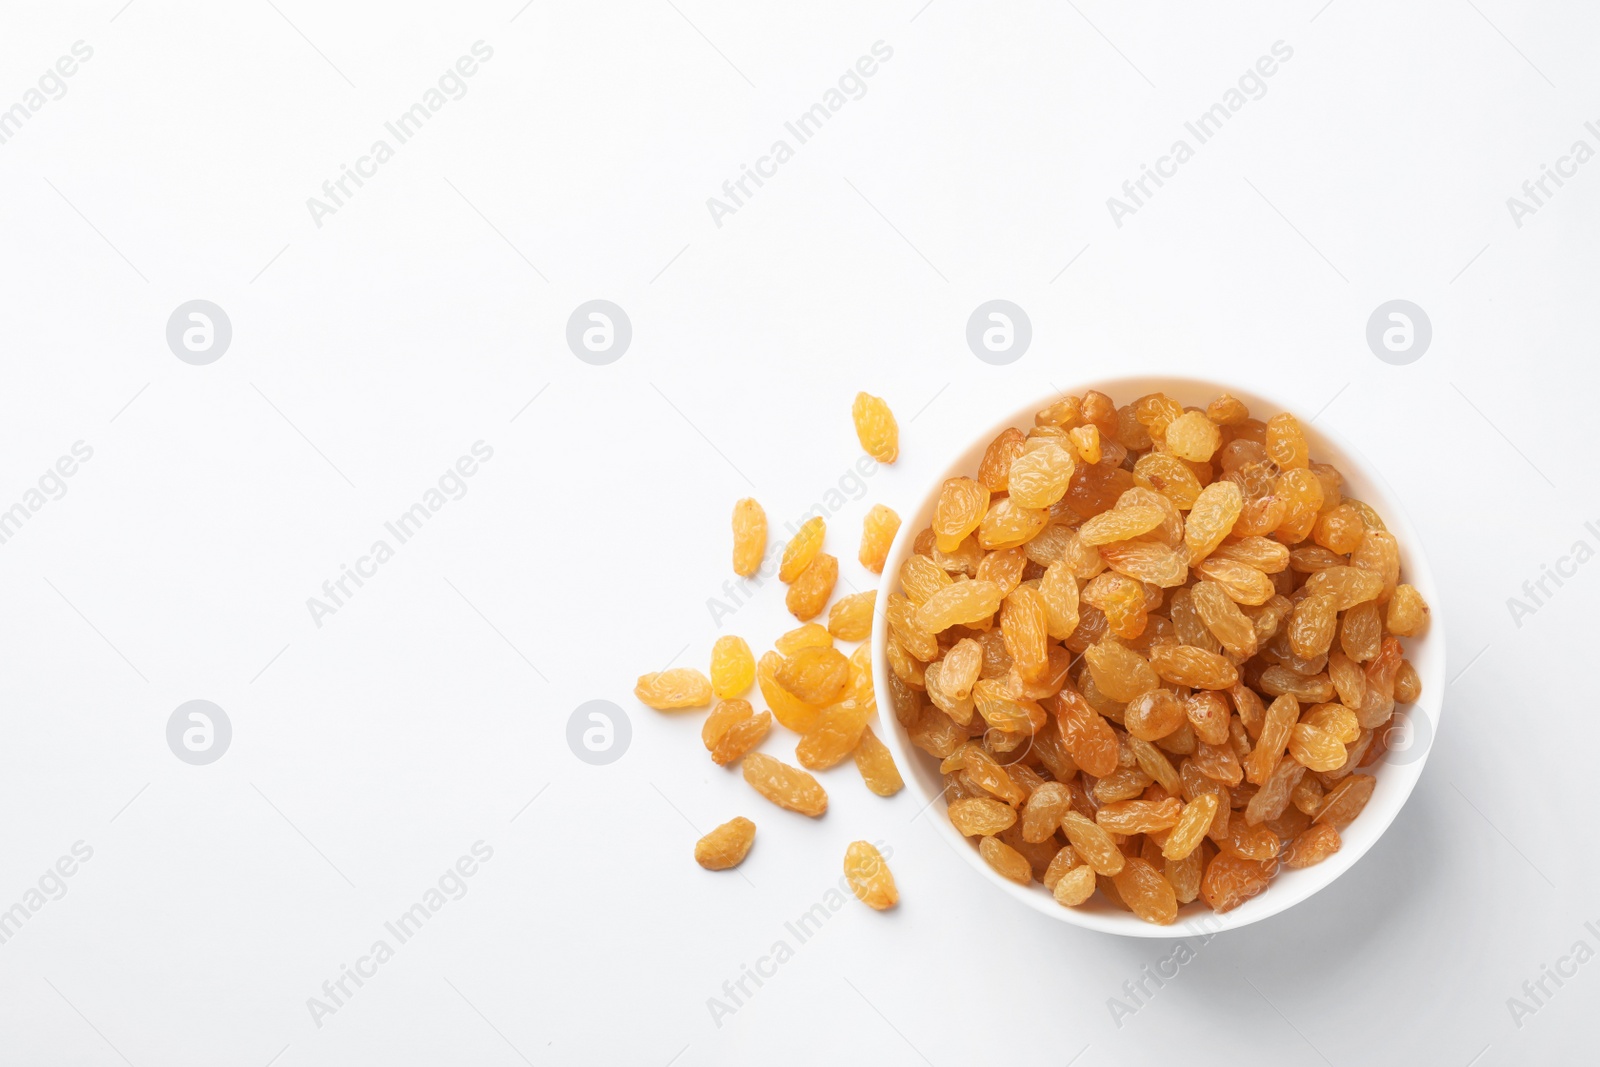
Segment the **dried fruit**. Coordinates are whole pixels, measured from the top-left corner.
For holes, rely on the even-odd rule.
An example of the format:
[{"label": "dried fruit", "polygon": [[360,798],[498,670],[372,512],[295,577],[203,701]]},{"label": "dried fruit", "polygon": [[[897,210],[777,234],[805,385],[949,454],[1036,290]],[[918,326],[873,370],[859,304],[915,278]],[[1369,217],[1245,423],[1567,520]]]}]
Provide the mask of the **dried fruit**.
[{"label": "dried fruit", "polygon": [[1214,822],[1220,803],[1216,793],[1202,793],[1184,806],[1177,823],[1173,826],[1162,849],[1163,858],[1170,860],[1182,860],[1199,847]]},{"label": "dried fruit", "polygon": [[1396,672],[1393,691],[1395,701],[1400,704],[1414,703],[1420,696],[1422,689],[1422,683],[1414,666],[1408,661],[1403,660]]},{"label": "dried fruit", "polygon": [[1002,598],[999,587],[993,582],[972,580],[947,586],[931,597],[915,612],[915,623],[923,632],[936,635],[955,625],[968,625],[989,619],[999,609]]},{"label": "dried fruit", "polygon": [[880,463],[893,463],[898,455],[898,427],[892,411],[884,400],[861,391],[855,398],[852,409],[853,420],[857,436],[862,448]]},{"label": "dried fruit", "polygon": [[779,636],[774,643],[774,648],[781,656],[788,657],[793,655],[803,648],[816,646],[821,647],[833,647],[833,637],[825,627],[815,623],[805,623]]},{"label": "dried fruit", "polygon": [[768,527],[766,515],[760,504],[752,498],[744,498],[735,503],[732,519],[733,539],[733,568],[737,574],[746,577],[756,574],[764,559],[768,537]]},{"label": "dried fruit", "polygon": [[[1050,403],[1028,428],[1005,430],[990,443],[973,478],[948,478],[885,603],[890,705],[913,743],[939,760],[952,820],[995,869],[1025,885],[1036,877],[1066,906],[1079,906],[1095,894],[1152,922],[1172,922],[1179,905],[1199,900],[1226,912],[1265,888],[1281,863],[1314,864],[1337,848],[1336,830],[1358,814],[1373,780],[1351,770],[1381,757],[1394,705],[1416,699],[1421,683],[1398,638],[1426,632],[1427,608],[1413,586],[1401,583],[1399,544],[1370,505],[1345,496],[1341,471],[1312,457],[1304,430],[1291,414],[1258,421],[1236,397],[1219,395],[1202,412],[1155,392],[1122,406],[1094,391]],[[852,664],[851,683],[832,703],[810,704],[772,682],[786,713],[810,723],[801,746],[818,745],[825,724],[871,702],[864,665]],[[870,621],[868,601],[846,596],[830,614],[830,627],[853,640]],[[828,749],[830,759],[854,739],[858,758],[878,741],[863,726]],[[815,700],[826,695],[789,678]]]},{"label": "dried fruit", "polygon": [[1201,883],[1201,896],[1210,907],[1219,914],[1230,911],[1264,890],[1270,881],[1263,864],[1225,852],[1220,852],[1207,864]]},{"label": "dried fruit", "polygon": [[977,529],[989,507],[990,489],[983,484],[964,477],[950,478],[943,484],[936,505],[932,525],[937,549],[946,552],[954,551],[968,535]]},{"label": "dried fruit", "polygon": [[987,448],[979,468],[979,481],[992,492],[1003,492],[1008,489],[1010,465],[1025,451],[1027,437],[1017,428],[1008,428],[993,440]]},{"label": "dried fruit", "polygon": [[863,520],[863,531],[858,557],[859,562],[871,572],[881,574],[890,549],[901,524],[900,518],[895,511],[879,503],[871,509]]},{"label": "dried fruit", "polygon": [[741,637],[726,635],[717,640],[713,646],[710,670],[710,678],[714,694],[719,698],[739,697],[747,693],[755,679],[755,660],[748,645]]},{"label": "dried fruit", "polygon": [[716,765],[725,766],[742,758],[756,747],[770,730],[772,715],[766,711],[756,714],[749,702],[736,698],[722,701],[711,712],[702,728],[702,740]]},{"label": "dried fruit", "polygon": [[1396,586],[1388,604],[1387,617],[1387,628],[1391,633],[1401,636],[1417,636],[1425,632],[1430,614],[1428,605],[1413,585],[1401,584]]},{"label": "dried fruit", "polygon": [[1097,546],[1134,538],[1153,530],[1164,523],[1166,513],[1152,505],[1135,505],[1119,507],[1101,513],[1085,522],[1079,529],[1079,536],[1085,544]]},{"label": "dried fruit", "polygon": [[1010,827],[1017,819],[1015,810],[1006,804],[988,797],[975,797],[950,801],[948,808],[948,817],[957,830],[966,836],[992,836]]},{"label": "dried fruit", "polygon": [[1372,795],[1376,785],[1376,779],[1370,775],[1352,773],[1326,794],[1314,820],[1318,824],[1328,824],[1341,830],[1358,816]]},{"label": "dried fruit", "polygon": [[1093,894],[1096,888],[1095,870],[1087,864],[1081,864],[1063,872],[1052,887],[1054,899],[1063,906],[1074,907],[1085,903]]},{"label": "dried fruit", "polygon": [[1009,498],[1018,506],[1026,508],[1049,508],[1065,495],[1075,468],[1074,457],[1054,441],[1047,441],[1038,447],[1028,449],[1011,463],[1008,475]]},{"label": "dried fruit", "polygon": [[979,543],[984,549],[993,550],[1021,546],[1030,540],[1048,524],[1050,514],[1047,510],[1026,508],[1016,504],[1010,497],[1002,497],[991,506],[981,521],[978,532]]},{"label": "dried fruit", "polygon": [[1150,649],[1149,664],[1161,678],[1171,683],[1200,689],[1215,690],[1227,689],[1238,681],[1238,670],[1228,659],[1215,653],[1184,645],[1162,645]]},{"label": "dried fruit", "polygon": [[1024,840],[1037,843],[1049,840],[1059,829],[1062,816],[1071,808],[1071,791],[1059,782],[1047,782],[1034,789],[1022,811],[1021,832]]},{"label": "dried fruit", "polygon": [[820,706],[830,704],[842,697],[850,676],[849,661],[843,654],[830,647],[808,647],[800,650],[783,662],[776,671],[776,680],[786,690],[806,703]]},{"label": "dried fruit", "polygon": [[878,849],[866,841],[855,841],[848,846],[844,857],[843,870],[852,890],[859,900],[875,910],[881,911],[894,906],[899,901],[898,892],[890,870]]},{"label": "dried fruit", "polygon": [[1116,643],[1100,643],[1086,650],[1084,656],[1097,687],[1113,700],[1126,701],[1160,684],[1160,678],[1150,662],[1136,652]]},{"label": "dried fruit", "polygon": [[1182,812],[1182,803],[1176,799],[1170,797],[1163,801],[1128,800],[1105,804],[1096,813],[1096,823],[1107,832],[1129,835],[1168,829],[1176,824]]},{"label": "dried fruit", "polygon": [[888,748],[873,733],[870,727],[864,727],[854,753],[854,761],[868,789],[876,795],[884,797],[893,796],[903,788],[904,783]]},{"label": "dried fruit", "polygon": [[1223,480],[1212,483],[1201,490],[1189,511],[1189,519],[1184,525],[1184,543],[1189,551],[1189,566],[1194,566],[1208,556],[1234,528],[1245,506],[1245,498],[1234,483]]},{"label": "dried fruit", "polygon": [[1184,704],[1173,691],[1163,688],[1155,688],[1140,694],[1127,703],[1124,712],[1124,726],[1133,737],[1149,741],[1156,741],[1169,735],[1185,723],[1186,719]]},{"label": "dried fruit", "polygon": [[776,652],[768,652],[757,662],[757,685],[774,717],[788,729],[800,734],[807,733],[813,728],[822,709],[804,701],[784,688],[777,680],[778,669],[785,663],[785,659]]},{"label": "dried fruit", "polygon": [[1254,747],[1244,762],[1246,779],[1254,784],[1259,785],[1265,781],[1276,767],[1286,747],[1292,727],[1297,723],[1299,716],[1299,703],[1293,695],[1285,694],[1277,697],[1267,709],[1261,731]]},{"label": "dried fruit", "polygon": [[822,770],[834,766],[853,752],[874,709],[868,705],[845,700],[825,708],[812,730],[802,737],[796,748],[796,757],[803,767],[812,770]]},{"label": "dried fruit", "polygon": [[635,686],[635,696],[643,703],[658,710],[704,707],[710,704],[713,696],[713,685],[700,671],[690,668],[674,668],[658,673],[650,673],[640,676]]},{"label": "dried fruit", "polygon": [[1022,885],[1029,885],[1033,879],[1031,864],[1022,854],[996,837],[986,836],[981,839],[979,849],[981,857],[1001,876]]},{"label": "dried fruit", "polygon": [[1330,598],[1334,603],[1335,610],[1344,611],[1366,601],[1374,600],[1383,590],[1383,580],[1381,574],[1351,566],[1334,566],[1316,572],[1306,580],[1304,588],[1309,595],[1322,594]]},{"label": "dried fruit", "polygon": [[831,595],[838,576],[838,559],[827,553],[818,553],[791,586],[786,597],[786,607],[799,620],[808,621],[821,613]]},{"label": "dried fruit", "polygon": [[1267,420],[1265,444],[1269,458],[1284,470],[1307,467],[1308,463],[1308,446],[1298,421],[1291,413],[1280,413]]},{"label": "dried fruit", "polygon": [[870,635],[873,623],[876,595],[876,589],[845,596],[833,604],[829,612],[828,630],[832,636],[845,641],[861,641]]},{"label": "dried fruit", "polygon": [[1202,412],[1190,411],[1169,422],[1165,432],[1165,442],[1167,450],[1181,459],[1194,462],[1208,462],[1221,444],[1221,433],[1216,424]]},{"label": "dried fruit", "polygon": [[820,516],[813,516],[805,522],[784,547],[780,563],[779,578],[784,584],[793,583],[820,553],[825,537],[825,520]]},{"label": "dried fruit", "polygon": [[1264,604],[1276,594],[1276,587],[1267,575],[1251,566],[1231,560],[1208,558],[1196,565],[1195,570],[1203,576],[1219,585],[1227,595],[1237,603],[1254,606]]},{"label": "dried fruit", "polygon": [[1330,595],[1313,593],[1304,597],[1295,608],[1288,625],[1288,638],[1295,655],[1308,659],[1316,657],[1328,652],[1336,632],[1337,624],[1337,601]]},{"label": "dried fruit", "polygon": [[753,752],[745,757],[743,763],[743,777],[762,796],[781,807],[813,817],[824,815],[828,802],[826,792],[811,774],[759,752]]},{"label": "dried fruit", "polygon": [[1120,872],[1125,864],[1125,859],[1108,832],[1076,811],[1072,811],[1063,816],[1062,828],[1077,855],[1098,874],[1110,876]]},{"label": "dried fruit", "polygon": [[696,842],[694,853],[696,862],[706,870],[725,870],[738,866],[746,857],[752,845],[756,830],[755,824],[744,817],[737,817],[717,827]]},{"label": "dried fruit", "polygon": [[1129,908],[1144,921],[1160,925],[1168,925],[1176,920],[1178,906],[1174,890],[1159,871],[1141,858],[1129,857],[1122,871],[1113,876],[1118,894]]},{"label": "dried fruit", "polygon": [[1316,865],[1340,849],[1342,843],[1339,831],[1333,826],[1325,823],[1314,825],[1300,833],[1290,845],[1285,861],[1286,865],[1292,868],[1302,868]]}]

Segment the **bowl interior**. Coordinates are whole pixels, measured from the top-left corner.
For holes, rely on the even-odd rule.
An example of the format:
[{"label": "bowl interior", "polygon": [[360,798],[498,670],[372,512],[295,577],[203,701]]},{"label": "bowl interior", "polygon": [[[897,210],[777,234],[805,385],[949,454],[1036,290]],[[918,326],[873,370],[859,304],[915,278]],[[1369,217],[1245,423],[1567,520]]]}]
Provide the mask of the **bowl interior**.
[{"label": "bowl interior", "polygon": [[[1025,888],[1000,877],[982,860],[972,842],[957,832],[944,813],[943,782],[935,759],[915,747],[891,712],[881,716],[886,739],[920,806],[932,803],[938,814],[927,821],[997,889],[1053,918],[1083,927],[1127,936],[1172,937],[1199,930],[1209,933],[1244,926],[1283,911],[1332,882],[1360,858],[1391,823],[1416,784],[1437,729],[1445,677],[1444,630],[1432,574],[1406,510],[1369,461],[1337,438],[1301,417],[1313,460],[1331,463],[1344,475],[1344,493],[1373,505],[1400,543],[1402,580],[1414,584],[1433,610],[1430,626],[1421,638],[1405,638],[1406,654],[1422,681],[1422,694],[1414,705],[1398,710],[1392,726],[1406,725],[1390,735],[1391,750],[1362,772],[1376,775],[1375,791],[1364,811],[1343,833],[1341,850],[1313,868],[1281,870],[1266,891],[1230,912],[1218,915],[1198,901],[1181,908],[1177,924],[1166,928],[1148,924],[1098,898],[1076,909],[1059,906],[1040,883]],[[977,434],[916,496],[897,502],[904,521],[883,571],[889,589],[897,588],[899,568],[911,551],[916,535],[930,524],[939,488],[947,477],[974,474],[988,444],[1006,427],[1030,428],[1034,413],[1059,398],[1054,394],[1039,398]],[[1293,408],[1233,384],[1167,377],[1131,377],[1078,383],[1065,387],[1068,395],[1098,388],[1122,405],[1143,394],[1162,391],[1185,405],[1202,406],[1222,391],[1244,400],[1256,418]],[[887,693],[886,617],[879,611],[872,634],[877,691]]]}]

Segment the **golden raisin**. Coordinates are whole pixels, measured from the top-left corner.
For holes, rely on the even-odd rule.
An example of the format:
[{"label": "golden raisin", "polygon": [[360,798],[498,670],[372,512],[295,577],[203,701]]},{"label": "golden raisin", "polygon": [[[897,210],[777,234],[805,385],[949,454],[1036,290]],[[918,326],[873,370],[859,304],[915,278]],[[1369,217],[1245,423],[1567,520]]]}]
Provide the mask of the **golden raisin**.
[{"label": "golden raisin", "polygon": [[837,639],[847,641],[861,641],[870,635],[874,617],[876,589],[849,595],[834,603],[829,612],[828,631]]},{"label": "golden raisin", "polygon": [[755,681],[755,661],[749,646],[741,637],[726,635],[717,640],[713,646],[710,670],[710,678],[715,696],[725,698],[743,696]]},{"label": "golden raisin", "polygon": [[712,684],[700,671],[690,668],[674,668],[663,672],[646,674],[639,677],[635,690],[636,697],[647,706],[660,710],[704,707],[710,704],[713,696]]},{"label": "golden raisin", "polygon": [[863,522],[863,532],[858,556],[859,562],[871,572],[881,574],[890,549],[901,523],[898,513],[879,503],[869,511]]},{"label": "golden raisin", "polygon": [[695,859],[698,864],[708,870],[725,870],[738,866],[746,857],[752,845],[756,830],[755,824],[744,817],[737,817],[717,827],[700,839],[695,846]]},{"label": "golden raisin", "polygon": [[764,797],[781,807],[814,817],[824,814],[827,808],[827,794],[812,775],[759,752],[753,752],[745,757],[743,763],[743,775],[746,781]]},{"label": "golden raisin", "polygon": [[863,449],[880,463],[893,463],[898,455],[898,427],[892,411],[884,400],[861,391],[856,397],[852,409],[853,420],[858,439]]},{"label": "golden raisin", "polygon": [[784,584],[793,583],[818,555],[821,550],[825,536],[825,520],[820,516],[813,516],[804,523],[789,542],[784,547],[780,563],[779,578]]},{"label": "golden raisin", "polygon": [[827,553],[819,553],[795,580],[786,595],[786,607],[799,620],[808,621],[821,613],[831,595],[838,576],[838,559]]},{"label": "golden raisin", "polygon": [[733,568],[737,574],[747,577],[754,575],[759,570],[765,555],[768,536],[767,518],[760,504],[752,498],[738,500],[735,506],[732,519],[733,537]]},{"label": "golden raisin", "polygon": [[856,897],[875,910],[881,911],[894,906],[899,898],[894,880],[884,859],[878,849],[866,841],[855,841],[847,847],[843,867],[847,879]]}]

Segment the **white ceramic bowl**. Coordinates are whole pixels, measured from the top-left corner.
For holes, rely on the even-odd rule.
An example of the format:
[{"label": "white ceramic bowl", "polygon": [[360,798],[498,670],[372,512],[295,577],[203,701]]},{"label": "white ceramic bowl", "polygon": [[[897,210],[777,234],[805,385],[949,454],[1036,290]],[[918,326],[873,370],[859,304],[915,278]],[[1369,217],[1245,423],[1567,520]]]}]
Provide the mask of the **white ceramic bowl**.
[{"label": "white ceramic bowl", "polygon": [[[1232,911],[1217,916],[1199,900],[1181,908],[1176,925],[1163,927],[1148,924],[1098,897],[1078,908],[1062,907],[1039,882],[1025,888],[999,876],[981,858],[972,840],[959,835],[947,818],[937,761],[913,745],[884,700],[882,704],[885,738],[920,805],[928,807],[928,820],[960,856],[999,891],[1051,918],[1090,929],[1127,936],[1169,938],[1203,930],[1208,933],[1245,926],[1283,911],[1329,885],[1358,861],[1392,822],[1416,785],[1437,730],[1445,681],[1445,638],[1438,591],[1416,532],[1396,495],[1364,456],[1298,412],[1314,460],[1332,463],[1343,473],[1345,493],[1373,505],[1400,542],[1402,580],[1416,586],[1432,609],[1431,625],[1421,639],[1403,639],[1407,656],[1421,677],[1422,693],[1416,704],[1396,714],[1389,752],[1363,772],[1376,775],[1375,791],[1361,815],[1342,833],[1342,849],[1320,864],[1302,870],[1282,869],[1265,891]],[[898,502],[904,521],[883,571],[886,589],[898,589],[898,569],[910,553],[917,533],[929,525],[940,486],[949,476],[974,475],[987,445],[1006,427],[1031,428],[1034,414],[1060,397],[1056,393],[1032,401],[998,424],[981,429],[917,495]],[[1164,392],[1186,405],[1202,406],[1219,393],[1227,392],[1243,400],[1257,418],[1293,408],[1235,384],[1166,377],[1136,377],[1076,383],[1065,388],[1068,395],[1099,388],[1122,405],[1150,392]],[[887,625],[885,613],[878,611],[872,635],[877,692],[888,692]]]}]

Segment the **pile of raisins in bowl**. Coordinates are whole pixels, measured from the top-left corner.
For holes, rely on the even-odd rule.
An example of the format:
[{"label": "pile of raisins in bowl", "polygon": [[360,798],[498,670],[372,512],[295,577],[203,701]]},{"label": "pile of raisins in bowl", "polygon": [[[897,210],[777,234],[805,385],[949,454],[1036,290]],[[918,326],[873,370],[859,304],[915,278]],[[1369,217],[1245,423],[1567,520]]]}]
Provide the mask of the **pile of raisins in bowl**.
[{"label": "pile of raisins in bowl", "polygon": [[1415,588],[1401,582],[1399,544],[1371,505],[1343,494],[1341,472],[1311,456],[1299,422],[1291,413],[1255,419],[1240,400],[1224,394],[1197,410],[1157,392],[1118,408],[1109,395],[1066,396],[1038,413],[1031,429],[1008,428],[990,443],[974,475],[950,478],[940,488],[930,528],[920,531],[885,603],[891,708],[913,743],[940,763],[949,819],[997,873],[1022,885],[1040,881],[1062,906],[1079,907],[1098,894],[1150,923],[1169,924],[1192,901],[1224,913],[1264,890],[1282,867],[1309,867],[1331,856],[1373,792],[1374,778],[1358,771],[1380,758],[1393,709],[1418,697],[1421,683],[1399,640],[1424,633],[1430,610]]}]

